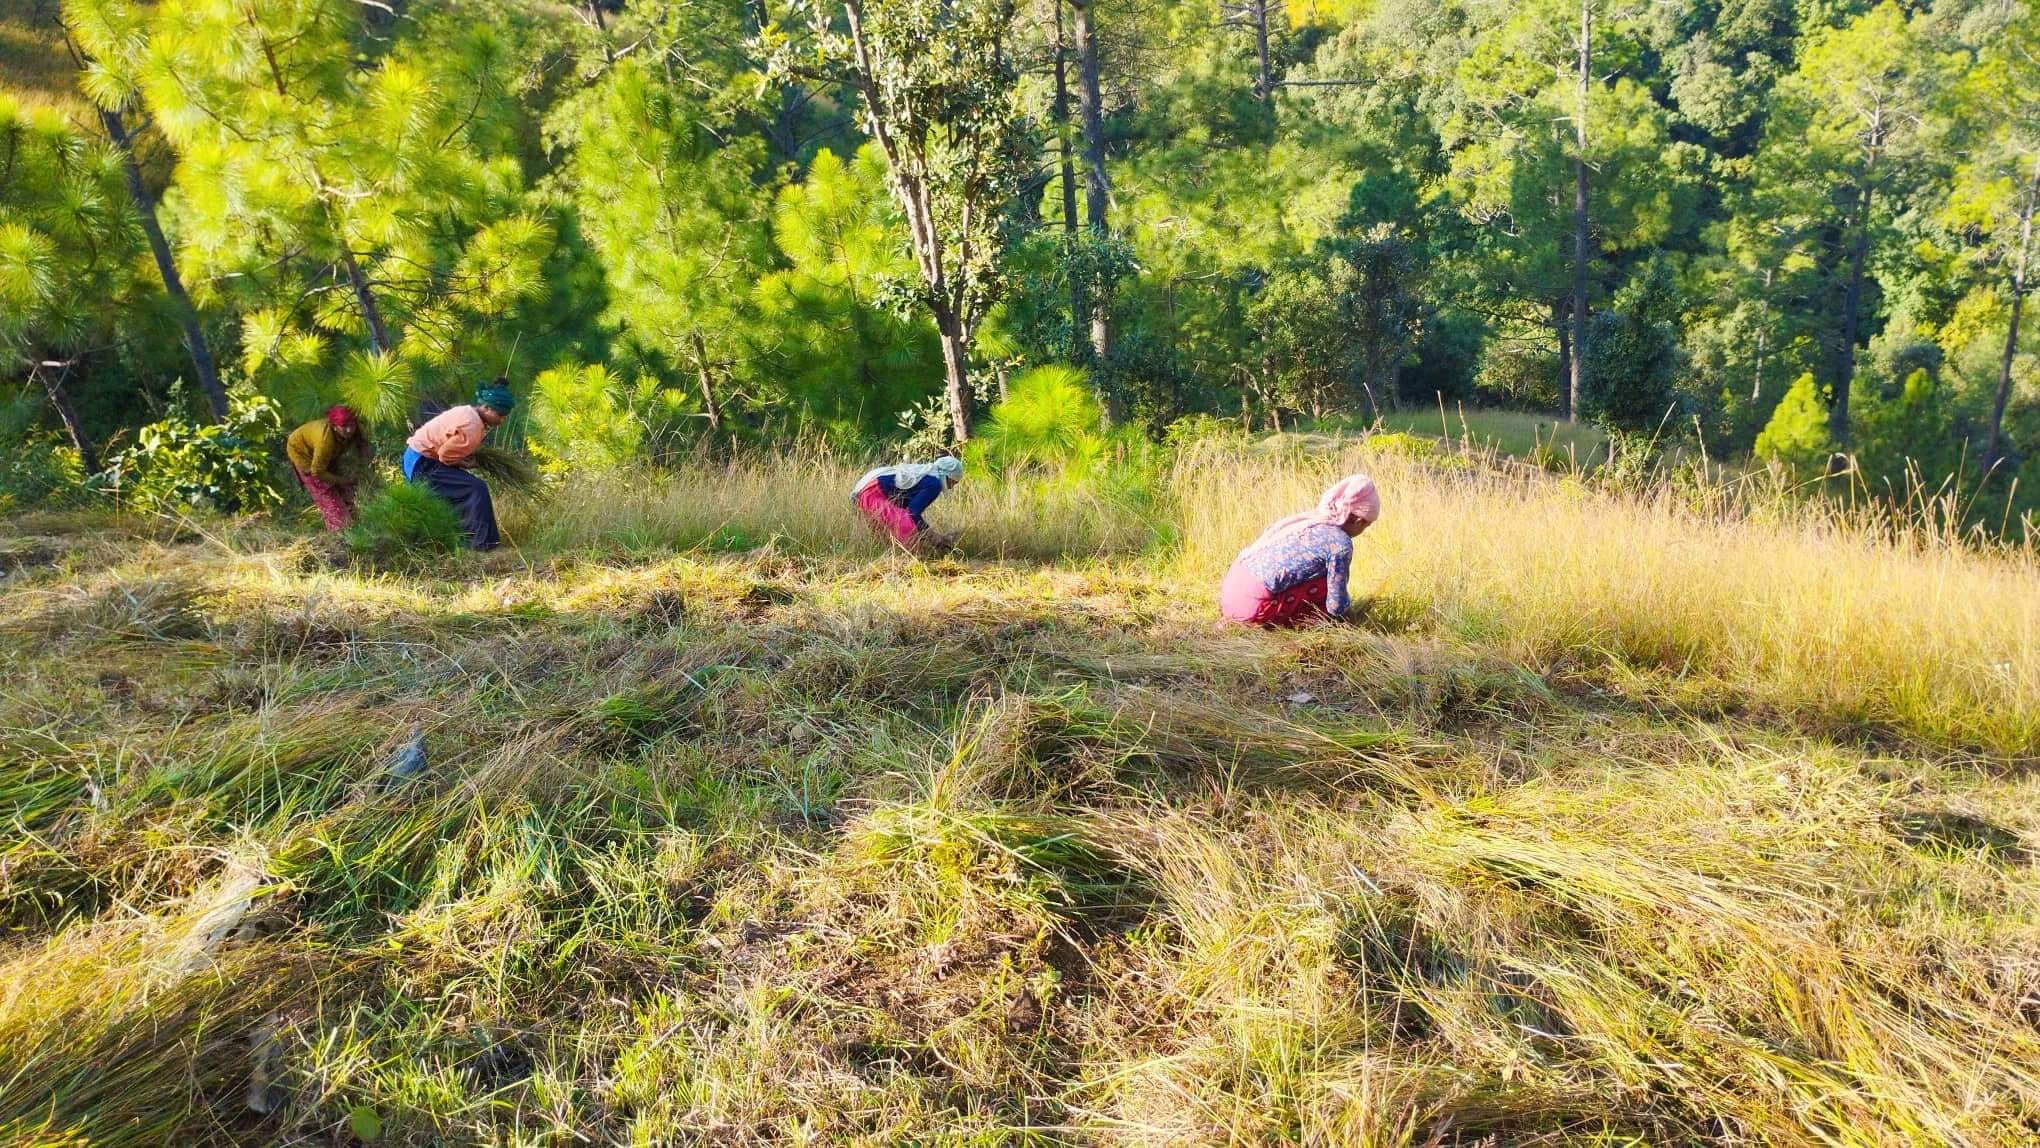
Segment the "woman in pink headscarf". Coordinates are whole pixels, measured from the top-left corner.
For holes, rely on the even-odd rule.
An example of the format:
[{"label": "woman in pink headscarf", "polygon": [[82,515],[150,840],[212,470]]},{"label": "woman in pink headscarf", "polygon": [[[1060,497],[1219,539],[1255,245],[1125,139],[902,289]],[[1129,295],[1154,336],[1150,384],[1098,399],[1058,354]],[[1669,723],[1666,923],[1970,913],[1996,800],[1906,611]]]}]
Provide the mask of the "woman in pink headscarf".
[{"label": "woman in pink headscarf", "polygon": [[1372,480],[1364,475],[1348,475],[1324,492],[1316,509],[1278,520],[1236,558],[1221,588],[1221,612],[1228,620],[1268,627],[1288,627],[1323,618],[1343,618],[1349,606],[1348,581],[1354,539],[1380,517],[1380,498]]}]

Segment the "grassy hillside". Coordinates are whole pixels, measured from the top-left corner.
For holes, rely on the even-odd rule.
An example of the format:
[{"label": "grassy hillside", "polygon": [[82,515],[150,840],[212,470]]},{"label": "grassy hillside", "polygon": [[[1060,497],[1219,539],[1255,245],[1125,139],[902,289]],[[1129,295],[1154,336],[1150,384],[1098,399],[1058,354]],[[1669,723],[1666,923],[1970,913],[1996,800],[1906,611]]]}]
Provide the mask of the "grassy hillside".
[{"label": "grassy hillside", "polygon": [[0,88],[54,105],[83,111],[86,106],[76,90],[76,67],[64,49],[54,17],[58,0],[0,0]]},{"label": "grassy hillside", "polygon": [[[577,486],[508,518],[524,551],[401,576],[341,566],[297,525],[15,519],[0,530],[0,791],[0,917],[0,1140],[69,1143],[1179,1143],[2024,1144],[2040,1134],[2040,567],[1788,516],[1728,521],[1673,498],[1631,499],[1402,458],[1241,457],[1198,453],[1139,500],[974,479],[931,516],[970,527],[965,558],[926,565],[879,552],[849,517],[846,470],[814,462]],[[1345,465],[1375,470],[1388,511],[1358,545],[1362,624],[1272,636],[1217,625],[1213,587],[1234,549]],[[384,767],[418,729],[430,764],[407,780]]]},{"label": "grassy hillside", "polygon": [[1445,409],[1389,411],[1382,418],[1383,429],[1393,432],[1432,436],[1451,443],[1521,458],[1546,455],[1582,466],[1602,460],[1607,436],[1589,423],[1569,424],[1547,415],[1496,409],[1471,408],[1463,404]]}]

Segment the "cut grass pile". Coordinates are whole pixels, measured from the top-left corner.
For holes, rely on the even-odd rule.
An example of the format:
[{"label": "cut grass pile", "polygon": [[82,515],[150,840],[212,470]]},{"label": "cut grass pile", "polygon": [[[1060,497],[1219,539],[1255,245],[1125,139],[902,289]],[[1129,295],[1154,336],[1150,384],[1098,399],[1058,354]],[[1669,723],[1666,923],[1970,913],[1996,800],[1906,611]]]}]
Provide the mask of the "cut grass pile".
[{"label": "cut grass pile", "polygon": [[[861,538],[834,472],[734,470],[571,491],[512,517],[524,562],[459,557],[423,577],[346,569],[304,538],[254,523],[176,534],[121,524],[20,520],[1,549],[34,554],[0,593],[0,1141],[110,1144],[699,1142],[2024,1144],[2040,1135],[2040,886],[2034,642],[2040,580],[2029,561],[1881,542],[1823,521],[1723,522],[1668,499],[1622,499],[1374,458],[1389,512],[1361,542],[1357,589],[1379,592],[1362,626],[1265,636],[1211,621],[1216,571],[1267,518],[1309,502],[1338,460],[1188,459],[1155,504],[1076,496],[1039,511],[1016,484],[968,483],[933,513],[973,524],[974,556],[923,566]],[[405,780],[384,763],[419,729],[429,764]]]}]

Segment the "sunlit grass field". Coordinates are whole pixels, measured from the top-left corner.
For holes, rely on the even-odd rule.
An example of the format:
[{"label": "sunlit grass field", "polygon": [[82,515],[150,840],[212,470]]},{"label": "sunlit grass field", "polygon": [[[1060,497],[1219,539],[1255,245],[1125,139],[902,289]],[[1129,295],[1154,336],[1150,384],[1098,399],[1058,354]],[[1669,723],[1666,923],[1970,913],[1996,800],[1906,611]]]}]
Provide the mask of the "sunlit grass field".
[{"label": "sunlit grass field", "polygon": [[0,0],[0,91],[66,111],[76,118],[88,118],[89,108],[76,91],[77,66],[65,50],[55,16],[59,0]]},{"label": "sunlit grass field", "polygon": [[1417,408],[1385,412],[1380,420],[1381,428],[1389,432],[1430,436],[1452,445],[1492,451],[1520,459],[1550,457],[1582,468],[1606,460],[1606,434],[1589,423],[1567,423],[1547,415],[1490,408],[1476,408],[1457,403],[1427,409]]},{"label": "sunlit grass field", "polygon": [[[853,465],[818,458],[579,481],[505,513],[514,552],[397,574],[355,567],[296,520],[234,523],[18,517],[0,536],[0,919],[0,1141],[39,1143],[1071,1143],[2019,1145],[2040,1136],[2040,567],[2029,552],[1971,553],[1934,538],[1684,491],[1626,495],[1405,452],[1274,453],[1205,446],[1141,488],[972,477],[930,515],[966,532],[959,556],[926,564],[878,545],[847,504]],[[1214,588],[1237,547],[1351,467],[1377,474],[1386,513],[1357,544],[1358,625],[1272,635],[1220,626]],[[406,779],[385,766],[417,730],[429,764]]]}]

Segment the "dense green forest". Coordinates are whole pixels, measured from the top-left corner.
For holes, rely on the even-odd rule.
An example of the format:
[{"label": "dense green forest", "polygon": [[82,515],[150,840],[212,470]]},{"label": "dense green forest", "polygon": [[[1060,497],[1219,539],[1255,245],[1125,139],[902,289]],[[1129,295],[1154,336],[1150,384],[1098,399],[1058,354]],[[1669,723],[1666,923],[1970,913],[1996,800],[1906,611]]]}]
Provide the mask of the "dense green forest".
[{"label": "dense green forest", "polygon": [[1157,434],[1186,415],[1211,414],[1272,428],[1466,404],[1536,410],[1732,460],[1769,459],[1807,481],[1911,502],[1952,494],[1972,521],[2015,525],[2040,485],[2040,343],[2021,320],[2040,171],[2040,13],[2013,0],[1669,0],[1298,0],[697,0],[691,3],[13,0],[0,6],[0,362],[4,497],[14,506],[95,489],[251,504],[254,466],[204,460],[345,400],[392,442],[420,407],[503,372],[526,397],[512,429],[555,472],[805,437],[847,446],[967,438],[984,407],[1043,365],[1075,365],[1122,435]]}]

